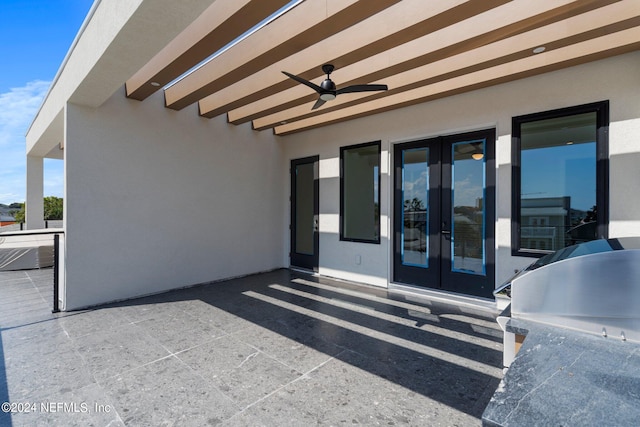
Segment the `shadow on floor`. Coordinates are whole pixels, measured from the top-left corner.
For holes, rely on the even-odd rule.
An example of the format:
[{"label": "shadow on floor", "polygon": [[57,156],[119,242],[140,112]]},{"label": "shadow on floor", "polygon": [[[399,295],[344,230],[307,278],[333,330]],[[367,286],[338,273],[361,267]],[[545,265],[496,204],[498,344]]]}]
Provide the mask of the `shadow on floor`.
[{"label": "shadow on floor", "polygon": [[[479,419],[499,381],[502,361],[501,338],[493,313],[426,301],[422,305],[413,299],[409,302],[389,298],[385,290],[353,285],[285,270],[196,287],[110,305],[110,307],[133,307],[140,305],[197,300],[293,341],[329,355],[350,365]],[[223,330],[230,325],[218,324]],[[251,343],[259,348],[261,342]]]},{"label": "shadow on floor", "polygon": [[245,426],[362,424],[367,425],[479,425],[481,415],[502,377],[502,335],[495,321],[495,313],[397,295],[389,296],[386,290],[281,269],[276,271],[154,295],[74,312],[51,314],[51,273],[44,271],[0,275],[0,401],[90,404],[88,413],[0,413],[0,425],[161,425],[170,424],[190,426],[210,425]]},{"label": "shadow on floor", "polygon": [[[2,337],[0,333],[0,404],[5,405],[9,402],[9,395],[7,385],[7,381],[4,352],[2,342]],[[0,425],[10,427],[12,426],[12,422],[10,413],[3,407],[0,411]]]}]

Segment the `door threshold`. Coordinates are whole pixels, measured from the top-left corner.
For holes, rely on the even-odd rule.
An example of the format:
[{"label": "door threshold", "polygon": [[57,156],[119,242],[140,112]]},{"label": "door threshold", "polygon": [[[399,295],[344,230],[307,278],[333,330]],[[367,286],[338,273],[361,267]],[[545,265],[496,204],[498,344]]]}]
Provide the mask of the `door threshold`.
[{"label": "door threshold", "polygon": [[291,266],[290,265],[289,270],[297,272],[311,275],[318,277],[320,276],[319,273],[311,269],[306,269],[302,267],[297,267]]},{"label": "door threshold", "polygon": [[427,289],[420,287],[396,283],[390,283],[388,287],[388,293],[392,295],[402,296],[409,300],[417,302],[427,300],[467,307],[493,313],[497,315],[499,311],[495,300],[481,297],[470,296],[441,290]]}]

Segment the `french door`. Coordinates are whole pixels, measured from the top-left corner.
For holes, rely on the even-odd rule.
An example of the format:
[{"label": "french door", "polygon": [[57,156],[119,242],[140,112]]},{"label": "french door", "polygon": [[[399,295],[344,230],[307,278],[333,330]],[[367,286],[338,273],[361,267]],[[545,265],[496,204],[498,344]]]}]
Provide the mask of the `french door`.
[{"label": "french door", "polygon": [[394,153],[394,282],[420,286],[476,296],[491,298],[494,288],[495,266],[495,131],[491,129],[475,132],[434,138],[395,145]]},{"label": "french door", "polygon": [[319,237],[318,224],[319,202],[318,156],[304,158],[292,160],[290,172],[291,176],[291,243],[290,262],[291,266],[299,267],[317,272],[319,259]]}]

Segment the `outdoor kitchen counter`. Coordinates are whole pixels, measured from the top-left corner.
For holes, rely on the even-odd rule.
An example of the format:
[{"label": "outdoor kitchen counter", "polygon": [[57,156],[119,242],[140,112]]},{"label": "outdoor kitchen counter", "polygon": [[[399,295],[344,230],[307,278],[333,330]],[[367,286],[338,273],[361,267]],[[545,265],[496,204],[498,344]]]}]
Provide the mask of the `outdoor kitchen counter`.
[{"label": "outdoor kitchen counter", "polygon": [[483,426],[528,426],[532,425],[593,426],[597,425],[618,426],[640,426],[640,344],[621,340],[618,335],[606,337],[553,327],[534,322],[512,318],[507,325],[507,330],[527,336],[523,344],[483,414]]}]

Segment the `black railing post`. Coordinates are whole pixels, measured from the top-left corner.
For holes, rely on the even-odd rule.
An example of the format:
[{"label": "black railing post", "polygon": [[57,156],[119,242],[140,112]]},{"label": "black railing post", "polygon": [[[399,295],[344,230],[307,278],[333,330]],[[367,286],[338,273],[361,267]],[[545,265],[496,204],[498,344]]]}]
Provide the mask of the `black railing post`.
[{"label": "black railing post", "polygon": [[54,234],[54,265],[53,272],[54,276],[53,285],[53,308],[52,312],[55,313],[59,312],[59,265],[59,234]]}]

